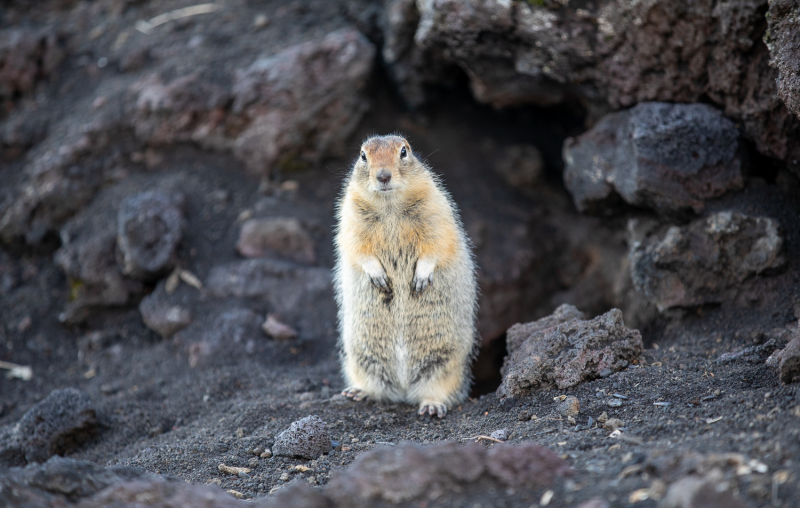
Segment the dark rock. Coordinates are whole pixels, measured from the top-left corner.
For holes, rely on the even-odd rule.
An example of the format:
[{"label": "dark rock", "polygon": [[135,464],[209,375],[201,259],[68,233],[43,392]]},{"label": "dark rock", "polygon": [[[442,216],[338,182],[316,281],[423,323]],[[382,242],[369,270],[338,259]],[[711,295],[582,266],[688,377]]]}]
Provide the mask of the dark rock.
[{"label": "dark rock", "polygon": [[717,213],[704,219],[699,219],[684,227],[672,226],[664,233],[652,235],[644,240],[632,242],[629,256],[633,281],[638,291],[661,311],[671,308],[699,305],[723,301],[728,292],[736,288],[748,277],[782,267],[786,261],[783,255],[783,238],[777,221],[767,217],[751,217],[727,211]]},{"label": "dark rock", "polygon": [[546,448],[529,442],[516,446],[501,444],[495,445],[488,451],[486,465],[487,471],[508,487],[532,489],[550,487],[557,477],[571,476],[574,472],[557,454]]},{"label": "dark rock", "polygon": [[135,468],[120,466],[107,468],[91,462],[55,456],[40,464],[30,465],[23,469],[11,470],[10,476],[24,485],[55,495],[62,497],[73,503],[93,495],[112,485],[134,479],[152,479],[158,476]]},{"label": "dark rock", "polygon": [[281,341],[292,340],[297,337],[297,331],[292,327],[281,322],[274,316],[270,314],[262,325],[262,330],[273,339]]},{"label": "dark rock", "polygon": [[591,320],[572,319],[550,328],[533,332],[512,352],[506,358],[502,369],[503,379],[497,394],[515,397],[526,395],[539,388],[554,385],[561,389],[589,380],[598,378],[605,369],[621,370],[637,359],[643,349],[641,335],[638,330],[632,330],[625,327],[620,310],[612,310]]},{"label": "dark rock", "polygon": [[767,360],[767,364],[778,368],[780,374],[780,378],[783,383],[791,383],[800,380],[800,332],[795,331],[792,338],[785,348],[775,353]]},{"label": "dark rock", "polygon": [[516,324],[509,328],[507,334],[507,348],[509,355],[516,351],[524,342],[534,334],[548,330],[568,321],[584,319],[585,315],[574,306],[569,304],[562,304],[550,315],[535,321],[523,324]]},{"label": "dark rock", "polygon": [[[113,172],[118,169],[124,153],[131,149],[132,139],[130,134],[122,128],[122,111],[115,100],[109,100],[109,105],[98,112],[91,106],[94,95],[72,104],[73,111],[61,121],[49,128],[47,138],[32,149],[27,156],[28,162],[13,185],[6,185],[0,188],[0,237],[7,241],[23,238],[29,245],[37,245],[51,232],[58,229],[65,221],[89,203],[102,184],[114,180]],[[102,84],[96,90],[97,94],[108,93],[109,97],[114,97],[114,92]]]},{"label": "dark rock", "polygon": [[243,257],[263,257],[271,255],[275,255],[299,262],[311,264],[315,263],[314,244],[310,236],[297,218],[271,218],[267,219],[252,219],[245,222],[242,226],[237,244],[237,250]]},{"label": "dark rock", "polygon": [[149,191],[129,197],[122,202],[118,216],[117,242],[121,255],[121,266],[123,274],[142,279],[152,279],[169,270],[174,266],[177,247],[182,237],[184,224],[182,210],[166,195],[157,191]]},{"label": "dark rock", "polygon": [[35,405],[24,414],[15,427],[14,437],[27,463],[42,462],[54,455],[66,453],[79,446],[92,437],[97,431],[97,422],[94,406],[86,393],[74,388],[55,390],[44,399]]},{"label": "dark rock", "polygon": [[327,493],[329,497],[341,504],[345,504],[349,500],[357,506],[372,506],[378,500],[394,503],[407,502],[424,496],[433,489],[442,490],[451,490],[453,486],[462,483],[474,482],[485,473],[486,451],[480,446],[472,442],[462,447],[455,443],[447,443],[425,447],[410,443],[404,443],[393,448],[379,448],[359,456],[349,469],[331,479]]},{"label": "dark rock", "polygon": [[541,153],[534,145],[515,145],[504,148],[493,166],[494,171],[501,175],[510,185],[522,191],[530,191],[536,188],[543,178],[544,164]]},{"label": "dark rock", "polygon": [[688,210],[702,212],[704,201],[742,187],[744,183],[742,173],[743,163],[738,131],[735,125],[712,107],[702,104],[642,103],[627,111],[607,115],[594,128],[576,139],[570,138],[564,143],[564,181],[579,211],[601,213],[612,211],[620,199],[632,205],[652,208],[663,213],[677,213]]},{"label": "dark rock", "polygon": [[671,484],[664,498],[659,506],[661,508],[745,508],[745,504],[733,495],[731,482],[724,480],[722,471],[718,469],[713,469],[703,476],[695,475],[689,475]]},{"label": "dark rock", "polygon": [[300,163],[317,163],[323,156],[343,153],[345,141],[357,125],[367,106],[361,93],[372,68],[375,48],[361,33],[353,29],[345,29],[330,33],[321,40],[303,43],[284,50],[273,56],[259,59],[246,69],[237,72],[233,89],[233,112],[243,117],[248,126],[236,137],[233,146],[234,154],[246,163],[251,170],[260,174],[268,174],[275,165],[288,170]]},{"label": "dark rock", "polygon": [[81,321],[92,307],[122,306],[127,303],[131,295],[140,292],[142,288],[141,283],[123,276],[120,272],[116,260],[116,234],[111,231],[96,231],[93,235],[89,230],[75,235],[73,225],[78,223],[73,221],[67,224],[61,233],[62,247],[55,253],[54,260],[69,278],[72,289],[71,300],[59,317],[62,322],[73,323]]},{"label": "dark rock", "polygon": [[[778,94],[790,111],[800,118],[800,51],[800,15],[796,0],[774,0],[769,2],[769,9],[767,17],[768,28],[765,40],[770,52],[770,65],[778,69],[777,84]],[[792,164],[793,169],[800,174],[800,168],[796,164]]]},{"label": "dark rock", "polygon": [[[794,117],[779,99],[775,83],[780,71],[769,68],[770,52],[760,39],[766,28],[765,1],[730,3],[717,7],[711,0],[634,3],[607,0],[579,6],[548,2],[508,2],[477,0],[452,0],[417,2],[418,11],[406,0],[395,0],[389,5],[407,13],[396,22],[384,24],[384,36],[394,58],[386,60],[402,92],[411,91],[409,102],[419,103],[425,88],[408,84],[445,83],[449,75],[440,70],[455,64],[468,76],[475,99],[500,107],[528,104],[550,105],[578,95],[596,112],[607,106],[618,109],[647,101],[690,103],[709,100],[724,110],[725,115],[741,123],[746,136],[755,142],[757,150],[768,156],[790,161],[799,157],[800,120]],[[793,60],[776,58],[776,50],[785,47],[783,55],[792,51],[793,21],[776,10],[777,25],[787,36],[766,36],[773,47],[773,61],[782,62],[784,70],[791,68]],[[410,45],[410,31],[414,31],[414,45]]]},{"label": "dark rock", "polygon": [[[196,331],[196,326],[192,326],[177,333],[175,337],[177,343],[189,343],[188,350],[189,364],[193,367],[211,365],[227,356],[239,356],[244,354],[250,344],[255,342],[261,335],[260,328],[262,318],[250,309],[236,308],[221,313],[209,322],[202,321],[196,325],[201,329]],[[199,335],[199,341],[193,338]]]},{"label": "dark rock", "polygon": [[[744,362],[752,364],[762,364],[767,361],[770,366],[777,367],[777,356],[772,354],[776,351],[783,349],[792,337],[792,331],[780,328],[771,330],[762,336],[767,340],[764,343],[744,348],[738,351],[721,354],[716,361],[721,364],[740,362]],[[769,363],[774,359],[775,361],[774,366]]]},{"label": "dark rock", "polygon": [[165,299],[163,294],[158,289],[141,300],[139,308],[144,323],[151,329],[160,334],[163,338],[168,338],[184,328],[190,325],[192,321],[190,311],[181,305],[172,305]]},{"label": "dark rock", "polygon": [[327,496],[341,506],[374,506],[377,502],[408,503],[414,500],[426,498],[430,492],[452,493],[457,492],[470,498],[463,491],[478,484],[483,492],[488,488],[531,488],[550,487],[556,478],[572,474],[572,470],[557,455],[543,447],[529,443],[516,447],[503,443],[494,445],[489,451],[474,442],[462,446],[454,442],[428,446],[422,446],[411,443],[404,443],[392,448],[379,448],[359,456],[349,469],[333,477],[326,492]]},{"label": "dark rock", "polygon": [[[215,79],[215,75],[194,71],[187,75],[179,76],[166,83],[160,74],[147,74],[131,85],[128,92],[130,99],[128,106],[129,119],[138,138],[154,145],[165,145],[183,142],[194,142],[207,149],[229,149],[231,142],[225,131],[226,104],[231,100],[230,84]],[[130,63],[135,63],[135,56]]]},{"label": "dark rock", "polygon": [[332,505],[328,498],[318,489],[314,489],[306,483],[297,482],[293,482],[264,499],[257,500],[256,505],[260,508],[331,508]]},{"label": "dark rock", "polygon": [[216,267],[211,270],[206,281],[207,289],[211,295],[220,298],[261,298],[269,304],[271,311],[296,328],[300,337],[306,336],[319,337],[335,335],[336,323],[336,308],[333,297],[330,269],[299,266],[289,262],[265,258],[259,258],[232,263]]},{"label": "dark rock", "polygon": [[20,482],[15,478],[6,475],[0,477],[0,506],[6,507],[43,508],[65,508],[69,505],[62,499]]},{"label": "dark rock", "polygon": [[77,506],[81,508],[122,508],[144,504],[149,507],[158,508],[188,507],[209,508],[240,508],[247,505],[239,501],[218,487],[192,484],[159,479],[147,481],[131,481],[115,485],[81,502]]},{"label": "dark rock", "polygon": [[317,416],[308,416],[291,424],[289,428],[280,433],[276,438],[272,451],[276,456],[299,457],[309,459],[317,459],[321,454],[331,452],[331,441],[328,435],[326,424]]},{"label": "dark rock", "polygon": [[46,30],[29,30],[12,28],[0,30],[0,100],[10,100],[19,95],[26,94],[31,91],[38,82],[48,77],[63,60],[65,53],[59,46],[55,32]]}]

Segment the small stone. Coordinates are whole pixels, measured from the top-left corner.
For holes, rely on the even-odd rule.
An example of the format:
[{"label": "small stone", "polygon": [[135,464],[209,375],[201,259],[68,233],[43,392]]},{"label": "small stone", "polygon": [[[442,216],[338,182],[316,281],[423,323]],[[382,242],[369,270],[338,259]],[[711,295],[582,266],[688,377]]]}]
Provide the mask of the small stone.
[{"label": "small stone", "polygon": [[308,416],[291,424],[289,428],[280,433],[276,438],[273,448],[274,455],[293,457],[298,457],[310,459],[316,459],[321,455],[330,451],[330,439],[327,432],[326,425],[318,416]]},{"label": "small stone", "polygon": [[255,455],[261,455],[264,451],[264,449],[260,447],[256,447],[252,449],[251,453]]},{"label": "small stone", "polygon": [[253,23],[253,27],[256,31],[266,27],[270,22],[270,18],[264,14],[260,13],[254,18]]},{"label": "small stone", "polygon": [[559,411],[563,417],[577,416],[580,412],[580,403],[578,398],[574,396],[568,396],[564,401],[559,404]]},{"label": "small stone", "polygon": [[609,418],[606,412],[603,412],[597,419],[598,422],[604,424]]},{"label": "small stone", "polygon": [[236,431],[236,437],[241,438],[243,438],[245,435],[245,429],[243,428],[238,428]]},{"label": "small stone", "polygon": [[259,459],[254,457],[250,459],[249,458],[248,465],[251,468],[256,468],[259,464]]},{"label": "small stone", "polygon": [[290,477],[289,473],[284,472],[284,473],[281,474],[279,478],[280,481],[288,481]]},{"label": "small stone", "polygon": [[251,472],[251,469],[242,467],[235,467],[226,465],[222,463],[218,465],[218,469],[223,472],[224,472],[238,476],[241,472],[246,474]]},{"label": "small stone", "polygon": [[604,428],[611,431],[624,427],[624,423],[621,419],[615,418],[611,418],[604,421],[603,424]]},{"label": "small stone", "polygon": [[177,248],[182,237],[184,224],[182,211],[169,197],[159,191],[151,191],[135,195],[123,200],[118,215],[117,243],[121,256],[122,273],[132,277],[142,279],[153,279],[174,266]]},{"label": "small stone", "polygon": [[144,298],[138,307],[146,326],[156,332],[164,338],[168,338],[191,324],[192,320],[190,312],[183,307],[176,305],[170,305],[159,291],[157,290]]},{"label": "small stone", "polygon": [[496,430],[492,432],[490,436],[491,438],[496,439],[500,441],[507,441],[509,436],[509,432],[508,429],[503,428],[503,429]]},{"label": "small stone", "polygon": [[788,384],[800,380],[800,331],[793,333],[793,337],[784,349],[776,352],[767,360],[767,365],[777,365],[780,375],[780,380],[784,383]]},{"label": "small stone", "polygon": [[521,421],[526,421],[530,420],[531,415],[529,411],[523,411],[518,414],[518,420]]},{"label": "small stone", "polygon": [[260,455],[261,458],[271,458],[273,454],[271,450],[269,449],[264,449],[266,450],[262,453]]},{"label": "small stone", "polygon": [[296,218],[271,218],[269,219],[249,219],[242,225],[237,246],[237,250],[242,256],[252,258],[256,257],[277,256],[303,263],[311,264],[315,263],[314,244],[312,238]]},{"label": "small stone", "polygon": [[623,405],[623,401],[619,399],[615,398],[611,398],[607,400],[606,404],[610,407],[620,407]]},{"label": "small stone", "polygon": [[286,341],[295,339],[298,335],[297,331],[292,327],[281,322],[273,315],[269,314],[262,326],[262,330],[273,339],[281,341]]}]

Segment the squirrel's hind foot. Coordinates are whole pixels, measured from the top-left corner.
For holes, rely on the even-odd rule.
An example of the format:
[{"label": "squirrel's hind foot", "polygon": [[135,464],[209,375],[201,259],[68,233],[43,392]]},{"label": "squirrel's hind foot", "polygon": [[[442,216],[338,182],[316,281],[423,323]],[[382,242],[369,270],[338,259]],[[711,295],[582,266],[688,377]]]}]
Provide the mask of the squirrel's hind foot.
[{"label": "squirrel's hind foot", "polygon": [[344,390],[340,393],[344,396],[352,399],[355,401],[359,401],[363,400],[367,398],[367,394],[363,390],[353,387],[349,387]]},{"label": "squirrel's hind foot", "polygon": [[445,404],[436,402],[423,402],[420,406],[418,413],[420,416],[424,416],[427,413],[433,416],[437,416],[440,418],[444,418],[447,413],[447,407]]}]

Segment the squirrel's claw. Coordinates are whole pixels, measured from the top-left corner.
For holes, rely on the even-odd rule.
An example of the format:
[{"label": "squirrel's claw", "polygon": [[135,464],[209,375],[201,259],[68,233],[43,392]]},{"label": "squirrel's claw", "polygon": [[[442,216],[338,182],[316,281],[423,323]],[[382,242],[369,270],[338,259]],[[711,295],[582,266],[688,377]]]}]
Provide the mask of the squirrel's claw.
[{"label": "squirrel's claw", "polygon": [[385,292],[391,291],[389,286],[387,277],[385,273],[378,275],[374,276],[370,276],[370,280],[373,285],[382,291]]},{"label": "squirrel's claw", "polygon": [[415,276],[412,283],[415,295],[419,296],[423,292],[432,284],[433,280],[433,273],[431,273],[426,277],[419,277]]},{"label": "squirrel's claw", "polygon": [[419,416],[424,416],[427,412],[431,416],[437,416],[440,418],[444,418],[447,413],[447,405],[440,403],[430,402],[428,403],[422,403],[418,412]]}]

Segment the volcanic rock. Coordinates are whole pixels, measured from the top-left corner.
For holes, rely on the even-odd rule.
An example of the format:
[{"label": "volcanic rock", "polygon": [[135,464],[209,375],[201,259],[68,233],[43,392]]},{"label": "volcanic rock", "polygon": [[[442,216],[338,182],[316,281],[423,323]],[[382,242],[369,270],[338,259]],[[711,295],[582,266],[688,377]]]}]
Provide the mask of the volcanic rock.
[{"label": "volcanic rock", "polygon": [[537,331],[535,326],[530,327],[534,330],[524,341],[513,340],[520,345],[507,356],[502,370],[503,378],[497,393],[511,398],[526,395],[536,389],[553,385],[560,389],[575,385],[586,380],[597,379],[604,370],[620,371],[638,358],[644,348],[639,330],[632,330],[625,327],[620,309],[612,310],[591,320],[571,319],[552,327]]},{"label": "volcanic rock", "polygon": [[272,451],[275,455],[311,459],[315,459],[324,453],[330,452],[332,448],[326,425],[318,416],[308,416],[291,424],[289,428],[280,433],[276,438]]},{"label": "volcanic rock", "polygon": [[783,238],[778,221],[768,217],[751,217],[727,211],[714,214],[704,219],[699,219],[684,227],[672,226],[665,232],[632,243],[629,256],[633,281],[638,291],[662,311],[674,307],[683,307],[723,301],[728,291],[735,288],[750,276],[777,269],[784,265]]},{"label": "volcanic rock", "polygon": [[313,240],[297,218],[269,218],[267,219],[251,219],[245,222],[242,226],[237,244],[237,251],[244,257],[263,257],[269,255],[275,255],[302,263],[313,264],[315,260]]},{"label": "volcanic rock", "polygon": [[573,197],[576,206],[580,212],[607,213],[613,211],[620,198],[631,205],[652,208],[662,213],[678,213],[688,210],[702,212],[704,201],[742,187],[744,183],[742,173],[743,160],[737,127],[712,107],[701,104],[642,103],[629,110],[607,115],[592,129],[576,139],[570,138],[564,143],[564,182]]},{"label": "volcanic rock", "polygon": [[177,248],[182,236],[184,224],[182,211],[169,196],[157,191],[149,191],[126,198],[122,203],[118,215],[117,244],[121,253],[121,266],[123,274],[142,279],[152,279],[169,270],[174,266]]},{"label": "volcanic rock", "polygon": [[[75,388],[66,388],[53,391],[44,399],[35,405],[25,413],[14,428],[6,449],[16,449],[26,463],[43,462],[51,456],[68,452],[81,445],[97,432],[97,423],[94,405],[87,394]],[[0,455],[11,456],[8,452],[0,452]]]}]

